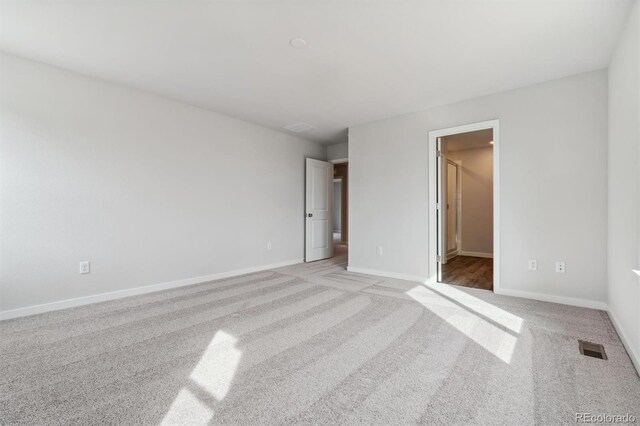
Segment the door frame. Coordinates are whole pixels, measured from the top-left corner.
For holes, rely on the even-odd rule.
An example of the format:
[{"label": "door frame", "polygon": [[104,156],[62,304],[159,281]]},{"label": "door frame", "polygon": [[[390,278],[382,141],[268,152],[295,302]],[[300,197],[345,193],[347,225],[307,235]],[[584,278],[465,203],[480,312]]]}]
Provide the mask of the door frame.
[{"label": "door frame", "polygon": [[428,216],[429,224],[428,269],[428,283],[437,283],[437,264],[436,260],[437,250],[437,212],[436,208],[437,194],[437,169],[436,165],[437,159],[437,138],[456,134],[489,129],[493,129],[493,259],[493,292],[497,293],[500,288],[500,200],[499,149],[500,145],[499,136],[499,119],[495,119],[458,126],[435,130],[428,132],[428,138],[429,202],[429,212]]},{"label": "door frame", "polygon": [[462,251],[462,225],[461,221],[462,207],[461,209],[462,203],[462,160],[455,160],[447,159],[448,163],[453,163],[456,167],[456,207],[455,205],[456,213],[456,245],[455,256],[449,256],[449,253],[446,252],[447,260],[459,255]]},{"label": "door frame", "polygon": [[[343,190],[342,183],[343,185],[343,180],[342,176],[337,178],[333,178],[333,184],[338,183],[342,184],[341,185],[340,194],[340,200],[341,202],[339,216],[340,214],[341,224],[341,230],[340,228],[341,237],[342,239],[342,213],[343,209],[342,202],[342,194]],[[335,203],[331,205],[333,210],[335,207]],[[333,221],[333,228],[335,228],[335,221]],[[333,193],[335,199],[335,187]],[[333,229],[332,232],[335,232],[335,229]],[[332,214],[334,213],[332,210]]]},{"label": "door frame", "polygon": [[[341,244],[348,246],[349,233],[350,225],[350,205],[349,176],[349,167],[348,169],[349,158],[345,157],[346,158],[332,159],[327,161],[331,163],[335,166],[338,166],[347,163],[346,190],[345,187],[345,180],[343,176],[342,181],[342,189],[343,195],[346,191],[346,196],[341,198],[341,208],[344,212],[341,212]],[[345,237],[345,227],[346,229],[346,240]],[[347,220],[345,222],[345,215]]]},{"label": "door frame", "polygon": [[[308,157],[305,160],[305,195],[304,200],[305,204],[304,217],[305,228],[304,235],[304,262],[306,263],[318,261],[330,258],[334,256],[333,247],[333,178],[334,165],[324,160],[318,160],[314,158]],[[312,219],[313,215],[312,211],[316,213],[321,212],[326,212],[328,224],[325,237],[327,241],[328,256],[311,259],[309,258],[313,249],[313,222],[317,220],[316,216]],[[313,197],[310,197],[310,187],[313,195],[315,186],[313,183],[313,175],[310,171],[310,166],[312,162],[321,163],[327,172],[326,180],[325,184],[327,189],[326,198],[326,209],[313,209]],[[325,256],[324,252],[321,256]]]}]

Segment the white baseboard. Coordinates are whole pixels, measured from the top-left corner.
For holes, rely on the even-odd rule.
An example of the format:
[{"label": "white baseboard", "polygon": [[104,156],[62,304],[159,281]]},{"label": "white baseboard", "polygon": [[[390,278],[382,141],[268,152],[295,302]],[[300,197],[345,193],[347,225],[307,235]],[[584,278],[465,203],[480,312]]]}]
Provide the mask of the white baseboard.
[{"label": "white baseboard", "polygon": [[500,288],[498,289],[494,289],[494,293],[502,295],[536,300],[574,306],[583,307],[607,311],[607,306],[605,302],[595,301],[587,299],[576,298],[540,293]]},{"label": "white baseboard", "polygon": [[493,253],[474,252],[470,251],[464,251],[464,250],[459,252],[459,256],[464,256],[479,257],[484,258],[493,258]]},{"label": "white baseboard", "polygon": [[202,276],[149,285],[116,291],[80,297],[79,298],[69,299],[10,310],[0,311],[0,320],[4,320],[74,307],[149,293],[217,280],[291,265],[304,262],[302,260],[291,260],[283,262],[229,271]]},{"label": "white baseboard", "polygon": [[616,316],[611,309],[607,306],[606,310],[616,331],[620,338],[631,360],[635,367],[637,373],[640,375],[640,356],[632,347],[629,340],[627,335],[624,330],[621,326]]},{"label": "white baseboard", "polygon": [[[609,316],[639,375],[640,375],[640,355],[631,347],[627,335],[614,314],[610,309],[606,303],[587,299],[576,298],[524,291],[505,289],[494,289],[496,294],[562,304],[595,309],[606,311]],[[427,278],[391,272],[348,266],[347,271],[353,272],[405,280],[423,283],[428,282]]]},{"label": "white baseboard", "polygon": [[425,277],[417,276],[385,271],[375,270],[364,268],[348,266],[346,271],[353,272],[384,277],[424,283],[428,279]]}]

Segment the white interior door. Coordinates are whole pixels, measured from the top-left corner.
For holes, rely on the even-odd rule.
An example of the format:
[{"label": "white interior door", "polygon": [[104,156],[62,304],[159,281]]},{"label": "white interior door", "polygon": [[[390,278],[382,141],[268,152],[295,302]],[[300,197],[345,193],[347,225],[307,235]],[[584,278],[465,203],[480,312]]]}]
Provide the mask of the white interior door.
[{"label": "white interior door", "polygon": [[306,159],[306,189],[305,236],[305,261],[309,262],[333,257],[333,247],[332,234],[333,230],[332,217],[333,183],[333,164],[313,159]]},{"label": "white interior door", "polygon": [[447,259],[447,198],[448,164],[446,156],[446,142],[441,138],[437,138],[437,197],[436,201],[437,213],[437,234],[438,232],[437,245],[438,280],[442,281],[442,270],[441,265],[445,264]]}]

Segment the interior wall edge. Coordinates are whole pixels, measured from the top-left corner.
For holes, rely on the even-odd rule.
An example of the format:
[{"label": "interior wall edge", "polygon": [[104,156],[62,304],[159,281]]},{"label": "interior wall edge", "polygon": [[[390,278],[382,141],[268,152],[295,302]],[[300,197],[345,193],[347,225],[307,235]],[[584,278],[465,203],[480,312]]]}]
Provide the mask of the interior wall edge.
[{"label": "interior wall edge", "polygon": [[640,354],[635,351],[632,346],[628,335],[625,331],[621,324],[618,320],[612,309],[607,305],[606,308],[607,313],[618,335],[626,350],[626,351],[634,366],[638,375],[640,375]]}]

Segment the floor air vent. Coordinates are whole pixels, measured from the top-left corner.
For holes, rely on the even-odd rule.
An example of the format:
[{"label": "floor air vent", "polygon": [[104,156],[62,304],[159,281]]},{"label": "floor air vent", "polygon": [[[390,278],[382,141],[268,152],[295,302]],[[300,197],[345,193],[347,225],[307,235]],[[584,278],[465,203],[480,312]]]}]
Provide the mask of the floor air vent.
[{"label": "floor air vent", "polygon": [[579,349],[581,354],[587,356],[605,360],[607,360],[607,358],[603,345],[589,342],[581,340],[579,340]]}]

